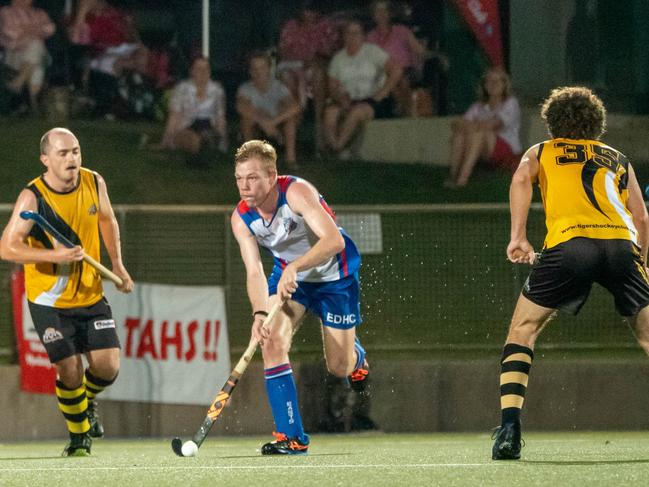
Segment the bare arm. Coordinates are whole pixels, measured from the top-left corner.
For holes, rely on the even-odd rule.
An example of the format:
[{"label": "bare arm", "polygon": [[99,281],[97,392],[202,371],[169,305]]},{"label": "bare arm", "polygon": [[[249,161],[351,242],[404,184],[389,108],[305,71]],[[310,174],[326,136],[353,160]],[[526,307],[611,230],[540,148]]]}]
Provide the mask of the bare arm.
[{"label": "bare arm", "polygon": [[267,311],[268,303],[268,287],[257,242],[248,228],[236,211],[232,213],[231,221],[231,225],[233,233],[239,245],[241,254],[246,271],[246,283],[248,295],[253,311],[259,310],[263,311]]},{"label": "bare arm", "polygon": [[638,232],[637,243],[641,250],[642,257],[646,266],[649,241],[649,217],[645,203],[642,196],[642,192],[633,169],[629,163],[628,170],[629,170],[628,189],[629,193],[627,205],[632,215],[633,221]]},{"label": "bare arm", "polygon": [[268,117],[264,117],[253,105],[249,99],[243,96],[238,95],[236,99],[236,109],[239,114],[244,117],[252,120],[257,123],[267,120]]},{"label": "bare arm", "polygon": [[402,76],[402,68],[396,63],[392,59],[388,59],[385,64],[384,68],[386,72],[387,77],[381,89],[373,97],[377,102],[387,97],[397,85]]},{"label": "bare arm", "polygon": [[[226,111],[226,106],[225,95],[222,90],[218,93],[216,104],[215,102],[216,114],[215,119],[216,121],[214,129],[216,134],[221,137],[222,141],[226,143],[227,135]],[[227,142],[225,146],[227,147]]]},{"label": "bare arm", "polygon": [[51,37],[56,31],[56,25],[52,21],[45,11],[39,9],[38,16],[38,20],[36,29],[38,30],[38,33],[41,38],[44,39]]},{"label": "bare arm", "polygon": [[161,148],[172,148],[174,144],[173,143],[174,138],[178,128],[181,116],[180,117],[180,112],[174,111],[170,111],[165,128],[161,143],[160,144]]},{"label": "bare arm", "polygon": [[280,112],[277,116],[272,119],[271,123],[274,125],[278,125],[298,115],[301,109],[300,106],[295,99],[291,96],[286,96],[281,102],[281,107]]},{"label": "bare arm", "polygon": [[[254,237],[235,209],[232,214],[231,219],[231,227],[234,235],[239,245],[240,251],[246,271],[246,286],[249,299],[253,312],[258,311],[268,312],[268,287],[257,243]],[[263,344],[263,339],[268,337],[268,330],[263,331],[262,326],[264,318],[263,314],[253,315],[252,336]]]},{"label": "bare arm", "polygon": [[19,214],[23,211],[37,211],[36,197],[32,191],[25,189],[20,193],[9,221],[3,232],[0,242],[0,259],[22,264],[43,263],[55,263],[60,264],[81,261],[83,257],[83,250],[79,245],[69,249],[59,244],[53,238],[54,249],[31,247],[26,242],[34,221],[22,219]]},{"label": "bare arm", "polygon": [[425,56],[426,52],[426,48],[416,37],[413,32],[409,30],[408,43],[410,50],[414,53],[417,58],[421,59]]},{"label": "bare arm", "polygon": [[534,146],[524,154],[519,165],[512,178],[510,189],[511,232],[509,244],[507,248],[507,257],[511,262],[520,263],[534,263],[534,250],[527,239],[526,232],[526,225],[533,192],[533,184],[536,180],[538,174],[539,166],[537,155],[538,146]]},{"label": "bare arm", "polygon": [[134,284],[123,264],[122,259],[119,227],[111,204],[108,195],[106,184],[103,178],[97,174],[99,198],[99,227],[104,244],[111,260],[113,272],[122,278],[123,282],[122,286],[117,286],[119,290],[127,293],[132,291]]},{"label": "bare arm", "polygon": [[319,196],[314,188],[306,183],[300,182],[294,182],[287,191],[287,200],[290,207],[293,211],[303,216],[306,224],[318,237],[318,241],[309,251],[286,266],[278,285],[278,294],[281,299],[288,299],[297,288],[297,273],[314,267],[320,264],[343,250],[345,246],[345,242],[332,217],[325,210],[320,203]]},{"label": "bare arm", "polygon": [[328,76],[327,80],[328,90],[331,100],[345,108],[351,101],[349,95],[344,88],[342,84],[338,79],[331,76]]},{"label": "bare arm", "polygon": [[488,119],[473,122],[482,129],[491,130],[489,131],[498,132],[502,128],[504,124],[502,120],[496,116]]}]

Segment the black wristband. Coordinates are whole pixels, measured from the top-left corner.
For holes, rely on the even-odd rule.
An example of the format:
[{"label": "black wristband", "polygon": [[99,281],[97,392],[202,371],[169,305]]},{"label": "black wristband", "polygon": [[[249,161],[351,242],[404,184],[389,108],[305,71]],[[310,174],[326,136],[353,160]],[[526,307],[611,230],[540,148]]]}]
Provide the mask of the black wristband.
[{"label": "black wristband", "polygon": [[268,312],[260,310],[253,312],[253,317],[257,317],[255,316],[258,315],[258,314],[263,316],[266,317],[268,316]]}]

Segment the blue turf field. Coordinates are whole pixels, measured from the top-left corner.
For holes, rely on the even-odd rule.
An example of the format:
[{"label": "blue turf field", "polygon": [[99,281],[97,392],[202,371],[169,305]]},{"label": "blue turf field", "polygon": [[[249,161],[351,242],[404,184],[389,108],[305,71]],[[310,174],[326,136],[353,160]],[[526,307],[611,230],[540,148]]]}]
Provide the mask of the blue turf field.
[{"label": "blue turf field", "polygon": [[649,481],[649,434],[636,432],[561,433],[534,433],[525,435],[528,444],[523,450],[523,460],[516,462],[494,462],[490,460],[491,441],[488,434],[443,434],[409,435],[385,434],[314,436],[309,455],[289,458],[261,457],[256,450],[265,438],[208,438],[196,458],[180,458],[173,455],[168,440],[100,440],[95,442],[92,458],[62,458],[58,456],[64,442],[28,442],[0,444],[0,486],[49,486],[103,485],[122,486],[212,485],[225,486],[353,486],[496,485],[606,486],[613,485],[647,485]]}]

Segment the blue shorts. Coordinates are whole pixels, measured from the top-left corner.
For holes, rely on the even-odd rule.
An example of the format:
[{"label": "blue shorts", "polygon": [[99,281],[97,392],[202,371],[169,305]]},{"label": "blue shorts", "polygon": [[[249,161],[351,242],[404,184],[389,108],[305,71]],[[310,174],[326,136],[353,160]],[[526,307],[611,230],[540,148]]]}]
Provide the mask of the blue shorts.
[{"label": "blue shorts", "polygon": [[[301,304],[321,319],[324,326],[340,329],[350,329],[362,323],[359,298],[360,290],[358,274],[354,274],[335,281],[319,283],[307,282],[298,282],[298,288],[291,299]],[[277,294],[277,284],[281,275],[275,272],[268,278],[269,295]]]}]

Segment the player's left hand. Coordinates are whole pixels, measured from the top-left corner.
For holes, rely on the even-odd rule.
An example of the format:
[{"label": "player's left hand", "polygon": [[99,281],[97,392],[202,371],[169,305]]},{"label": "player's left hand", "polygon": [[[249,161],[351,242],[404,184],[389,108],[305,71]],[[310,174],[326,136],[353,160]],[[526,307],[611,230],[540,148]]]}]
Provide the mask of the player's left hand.
[{"label": "player's left hand", "polygon": [[298,287],[297,280],[297,271],[296,267],[292,264],[288,264],[284,269],[281,277],[279,282],[277,286],[277,293],[280,300],[285,301],[291,298],[292,294],[296,291]]}]

